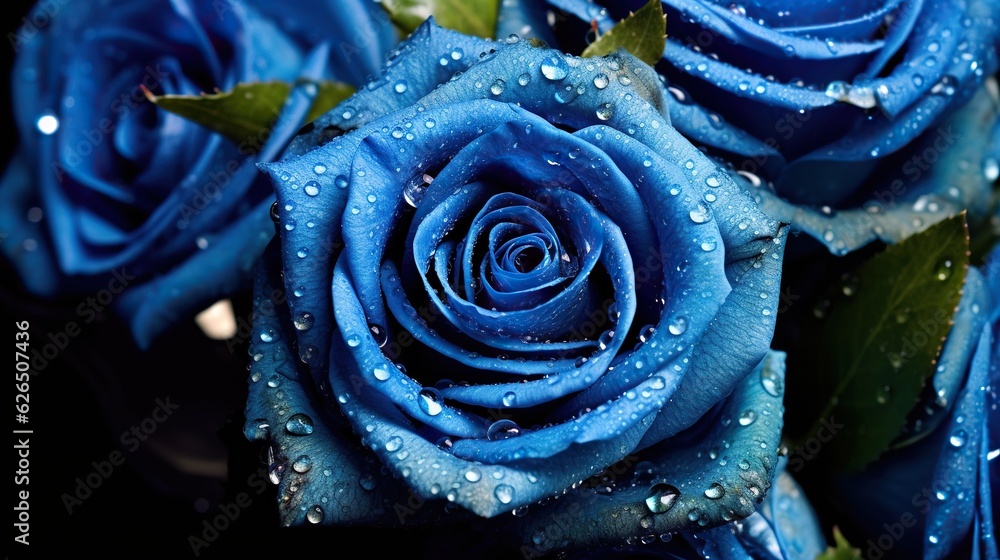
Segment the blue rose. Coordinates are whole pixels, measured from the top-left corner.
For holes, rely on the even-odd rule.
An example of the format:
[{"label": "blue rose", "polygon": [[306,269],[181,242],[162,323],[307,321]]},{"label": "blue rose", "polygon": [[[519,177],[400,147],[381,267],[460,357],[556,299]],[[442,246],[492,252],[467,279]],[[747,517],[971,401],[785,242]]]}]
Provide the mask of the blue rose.
[{"label": "blue rose", "polygon": [[[131,322],[137,341],[144,346],[169,323],[235,291],[248,277],[254,261],[274,233],[267,214],[274,197],[254,163],[274,159],[299,127],[313,96],[307,86],[297,88],[273,126],[237,145],[204,128],[158,109],[143,98],[142,86],[158,94],[195,94],[230,89],[241,81],[338,79],[358,84],[377,71],[394,35],[382,10],[359,1],[323,4],[250,2],[205,0],[169,2],[51,2],[39,4],[23,29],[10,40],[17,53],[12,86],[21,147],[5,171],[0,192],[0,230],[4,235],[3,251],[29,291],[44,297],[81,298],[80,316],[89,322],[99,310],[112,306]],[[82,297],[101,294],[91,306]]]},{"label": "blue rose", "polygon": [[[726,160],[772,216],[812,235],[836,254],[843,254],[876,239],[894,243],[945,217],[967,209],[971,224],[987,218],[1000,147],[990,147],[990,130],[997,121],[995,88],[980,87],[998,67],[1000,4],[986,0],[896,0],[839,4],[821,2],[725,3],[694,0],[667,0],[662,3],[669,22],[663,60],[657,65],[676,101],[670,114],[683,134]],[[548,0],[564,17],[556,27],[561,46],[581,43],[592,20],[601,33],[642,3]],[[953,116],[954,111],[971,103],[965,119]]]},{"label": "blue rose", "polygon": [[583,60],[518,39],[485,41],[441,29],[429,21],[398,48],[382,76],[313,124],[281,162],[263,165],[277,192],[276,221],[280,235],[257,271],[246,437],[267,442],[282,524],[398,526],[461,519],[537,552],[600,546],[717,526],[752,515],[773,482],[782,420],[783,353],[767,354],[778,307],[783,227],[763,215],[731,179],[674,129],[666,110],[667,93],[650,67],[625,53]]},{"label": "blue rose", "polygon": [[840,476],[836,481],[840,505],[863,536],[855,543],[869,559],[912,558],[936,559],[960,557],[998,559],[995,524],[996,489],[1000,481],[1000,397],[1000,249],[994,249],[982,268],[970,268],[956,314],[925,399],[916,404],[912,417],[895,448],[858,474]]}]

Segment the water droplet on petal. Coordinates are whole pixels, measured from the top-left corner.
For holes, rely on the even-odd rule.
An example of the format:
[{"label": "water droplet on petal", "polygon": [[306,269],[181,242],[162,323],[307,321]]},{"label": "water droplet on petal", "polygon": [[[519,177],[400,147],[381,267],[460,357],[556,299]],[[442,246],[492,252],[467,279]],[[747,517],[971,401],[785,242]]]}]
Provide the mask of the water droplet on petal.
[{"label": "water droplet on petal", "polygon": [[601,351],[606,350],[610,345],[612,341],[615,334],[613,330],[606,330],[600,335],[598,342],[598,346]]},{"label": "water droplet on petal", "polygon": [[677,316],[670,321],[668,325],[668,332],[676,336],[683,334],[686,330],[687,326],[687,321],[685,317],[681,316]]},{"label": "water droplet on petal", "polygon": [[401,437],[397,436],[393,436],[385,442],[385,449],[390,452],[394,452],[398,450],[402,447],[404,442]]},{"label": "water droplet on petal", "polygon": [[774,371],[769,368],[765,367],[761,369],[760,377],[761,385],[765,391],[770,395],[776,397],[781,395],[783,388],[783,383],[781,377],[777,375]]},{"label": "water droplet on petal", "polygon": [[996,181],[1000,176],[1000,164],[996,158],[988,157],[983,160],[983,172],[986,179],[991,182]]},{"label": "water droplet on petal", "polygon": [[742,426],[749,426],[755,421],[757,416],[754,410],[750,409],[745,409],[740,415],[738,419],[738,423]]},{"label": "water droplet on petal", "polygon": [[487,439],[490,441],[496,441],[508,439],[520,435],[520,428],[514,421],[507,419],[501,419],[490,425],[487,431]]},{"label": "water droplet on petal", "polygon": [[495,486],[494,493],[495,497],[503,504],[507,504],[514,500],[515,489],[509,485],[503,484]]},{"label": "water droplet on petal", "polygon": [[680,495],[679,489],[669,484],[661,483],[651,487],[648,496],[645,501],[646,505],[650,512],[657,514],[661,514],[670,510],[675,504]]},{"label": "water droplet on petal", "polygon": [[314,318],[312,314],[307,312],[303,312],[298,315],[293,322],[296,329],[300,331],[305,331],[309,329],[313,326],[314,322]]},{"label": "water droplet on petal", "polygon": [[690,211],[689,216],[692,221],[697,224],[705,223],[711,219],[711,214],[707,207],[704,204],[698,203],[695,209]]},{"label": "water droplet on petal", "polygon": [[292,469],[296,472],[301,473],[306,473],[311,469],[312,465],[311,459],[306,455],[301,455],[293,461],[292,465]]},{"label": "water droplet on petal", "polygon": [[950,445],[957,448],[963,446],[966,442],[966,434],[964,430],[959,429],[950,436],[948,441]]},{"label": "water droplet on petal", "polygon": [[725,490],[723,486],[717,482],[713,482],[704,492],[705,496],[710,499],[718,499],[722,498],[725,494]]},{"label": "water droplet on petal", "polygon": [[322,522],[324,518],[324,511],[321,506],[317,505],[313,505],[307,512],[306,517],[307,521],[313,524],[318,524]]},{"label": "water droplet on petal", "polygon": [[556,81],[564,79],[568,74],[568,66],[563,58],[559,55],[552,55],[544,58],[541,64],[540,69],[544,77],[550,80]]},{"label": "water droplet on petal", "polygon": [[599,105],[596,111],[596,116],[601,120],[607,120],[611,119],[614,114],[614,110],[613,106],[609,103],[604,103]]},{"label": "water droplet on petal", "polygon": [[436,388],[430,387],[424,387],[418,394],[418,402],[421,409],[430,416],[435,416],[441,413],[443,409],[443,398],[440,392]]},{"label": "water droplet on petal", "polygon": [[286,421],[285,428],[289,434],[302,436],[313,433],[314,428],[312,419],[307,415],[302,413],[298,413],[293,415]]},{"label": "water droplet on petal", "polygon": [[377,346],[380,348],[384,347],[388,341],[388,331],[383,327],[375,323],[369,323],[368,326],[369,330]]},{"label": "water droplet on petal", "polygon": [[51,114],[44,114],[36,121],[36,126],[41,133],[47,135],[54,134],[58,129],[60,124],[58,118]]},{"label": "water droplet on petal", "polygon": [[376,485],[376,480],[372,474],[366,474],[361,476],[358,481],[361,488],[367,491],[370,491],[374,489]]},{"label": "water droplet on petal", "polygon": [[641,343],[645,343],[649,341],[653,336],[655,334],[656,328],[654,325],[650,324],[641,328],[639,332],[638,338]]}]

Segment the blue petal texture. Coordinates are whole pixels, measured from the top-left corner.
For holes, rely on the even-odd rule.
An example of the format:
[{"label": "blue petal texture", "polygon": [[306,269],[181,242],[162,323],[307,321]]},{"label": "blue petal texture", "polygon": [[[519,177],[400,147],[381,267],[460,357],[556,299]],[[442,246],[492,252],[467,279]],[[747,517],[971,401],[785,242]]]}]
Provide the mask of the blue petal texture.
[{"label": "blue petal texture", "polygon": [[[995,248],[980,271],[970,269],[953,328],[942,352],[939,371],[934,376],[935,391],[942,394],[931,402],[917,404],[924,410],[914,426],[908,426],[909,439],[897,449],[887,453],[861,473],[841,477],[836,481],[843,507],[870,539],[862,548],[869,557],[889,549],[903,557],[937,559],[968,555],[973,558],[998,558],[993,512],[995,498],[997,441],[997,390],[1000,379],[1000,307],[998,303],[997,278],[999,270],[1000,250]],[[949,368],[961,368],[958,387]]]},{"label": "blue petal texture", "polygon": [[[267,4],[175,0],[155,2],[75,2],[61,10],[49,25],[18,44],[12,86],[21,147],[4,173],[0,190],[0,231],[9,239],[2,248],[28,290],[40,296],[73,298],[118,285],[127,277],[127,287],[112,304],[131,324],[139,346],[147,346],[161,330],[248,284],[253,262],[274,232],[266,215],[274,196],[254,164],[275,159],[302,125],[315,91],[298,86],[272,127],[237,145],[181,117],[161,111],[145,99],[140,85],[157,94],[188,94],[230,89],[239,82],[337,79],[360,84],[377,70],[394,37],[382,11],[359,1],[283,6],[279,18]],[[322,20],[331,22],[322,37],[304,30]]]},{"label": "blue petal texture", "polygon": [[[260,165],[275,185],[281,263],[281,322],[262,316],[256,322],[246,435],[272,444],[277,469],[290,473],[298,455],[339,457],[337,450],[362,446],[418,501],[450,505],[477,517],[518,514],[492,521],[498,531],[530,536],[523,526],[544,522],[548,512],[536,504],[568,492],[615,465],[648,455],[645,482],[610,493],[605,512],[634,511],[635,521],[548,545],[550,549],[584,547],[589,542],[708,528],[752,515],[770,486],[778,462],[783,354],[767,356],[777,310],[785,227],[764,215],[732,179],[671,126],[667,94],[653,70],[626,53],[584,60],[513,37],[489,42],[442,29],[429,20],[396,50],[381,76],[319,120],[295,140],[283,161]],[[322,506],[342,485],[357,486],[358,471],[327,464],[330,476],[309,475],[305,484],[281,483],[282,509],[285,524],[387,523],[382,514]],[[681,491],[681,499],[650,500],[652,476]],[[258,300],[273,292],[276,262],[265,265],[271,284],[256,282]],[[281,363],[266,360],[278,347],[288,352]],[[651,502],[663,514],[646,522]],[[286,419],[309,417],[309,430]],[[314,504],[324,508],[323,517],[308,516]]]},{"label": "blue petal texture", "polygon": [[[725,4],[699,0],[669,0],[662,2],[669,24],[663,60],[657,67],[672,94],[670,113],[680,131],[725,161],[752,184],[769,187],[772,192],[756,195],[769,200],[767,212],[816,238],[836,254],[844,254],[876,239],[891,242],[966,208],[972,221],[984,218],[988,206],[981,202],[993,183],[974,164],[961,167],[979,173],[969,181],[952,180],[958,151],[965,162],[980,162],[991,157],[989,145],[979,140],[981,129],[988,131],[996,124],[996,86],[982,87],[998,69],[1000,5],[989,0],[890,0],[844,4],[763,2]],[[591,21],[602,34],[642,2],[593,2],[586,0],[548,0],[567,21],[555,26],[559,44],[580,44]],[[971,123],[969,138],[952,132],[949,114],[978,97],[992,98],[992,114]],[[982,99],[972,112],[984,116]]]}]

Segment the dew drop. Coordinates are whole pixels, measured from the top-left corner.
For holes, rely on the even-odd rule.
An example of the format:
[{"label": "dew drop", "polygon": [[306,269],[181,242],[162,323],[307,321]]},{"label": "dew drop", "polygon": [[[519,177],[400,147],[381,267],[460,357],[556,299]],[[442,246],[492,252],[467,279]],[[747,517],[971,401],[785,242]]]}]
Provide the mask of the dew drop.
[{"label": "dew drop", "polygon": [[464,476],[467,481],[475,483],[481,480],[482,476],[480,470],[474,467],[466,471]]},{"label": "dew drop", "polygon": [[601,351],[606,350],[610,345],[612,341],[615,334],[613,330],[606,330],[600,335],[598,342],[598,346]]},{"label": "dew drop", "polygon": [[682,334],[686,331],[687,325],[687,321],[685,317],[681,316],[677,316],[672,319],[668,324],[668,332],[673,335],[678,336]]},{"label": "dew drop", "polygon": [[946,281],[951,277],[952,273],[953,264],[951,260],[945,259],[938,263],[935,269],[935,278],[940,281]]},{"label": "dew drop", "polygon": [[313,433],[314,428],[312,419],[307,415],[302,413],[298,413],[293,415],[286,421],[285,428],[289,434],[302,436]]},{"label": "dew drop", "polygon": [[315,181],[308,181],[304,186],[304,192],[309,196],[313,197],[317,196],[320,192],[320,184]]},{"label": "dew drop", "polygon": [[303,312],[298,315],[293,322],[296,329],[300,331],[304,331],[309,330],[313,326],[314,322],[314,318],[312,314],[307,312]]},{"label": "dew drop", "polygon": [[763,389],[770,395],[776,397],[781,395],[783,388],[783,383],[781,378],[772,369],[765,367],[761,369],[760,377],[760,381]]},{"label": "dew drop", "polygon": [[610,81],[609,77],[605,73],[600,73],[595,76],[593,81],[594,85],[597,89],[605,89],[609,85]]},{"label": "dew drop", "polygon": [[411,207],[416,208],[419,206],[427,188],[427,184],[422,181],[412,181],[404,187],[403,193],[404,199]]},{"label": "dew drop", "polygon": [[395,452],[399,450],[403,445],[403,441],[401,437],[397,436],[393,436],[385,442],[385,449],[390,452]]},{"label": "dew drop", "polygon": [[372,474],[366,474],[359,478],[358,482],[362,489],[367,491],[371,491],[375,488],[376,484],[376,480]]},{"label": "dew drop", "polygon": [[503,93],[506,84],[503,80],[498,78],[498,79],[494,81],[490,88],[491,93],[494,95],[499,95]]},{"label": "dew drop", "polygon": [[950,445],[957,448],[961,447],[965,444],[966,440],[966,434],[964,430],[959,429],[950,436],[948,441]]},{"label": "dew drop", "polygon": [[502,402],[505,407],[512,407],[516,403],[517,395],[513,392],[508,392],[503,395]]},{"label": "dew drop", "polygon": [[424,387],[418,394],[418,403],[422,411],[430,416],[435,416],[441,413],[443,409],[443,398],[441,394],[436,388],[430,387]]},{"label": "dew drop", "polygon": [[638,338],[641,343],[645,343],[649,341],[653,336],[656,330],[656,326],[649,324],[641,328],[639,332]]},{"label": "dew drop", "polygon": [[669,484],[661,483],[651,487],[648,496],[645,501],[646,505],[650,512],[657,514],[667,513],[675,504],[680,495],[679,489]]},{"label": "dew drop", "polygon": [[607,120],[611,119],[614,114],[614,110],[613,106],[609,103],[604,103],[597,107],[596,116],[601,120]]},{"label": "dew drop", "polygon": [[43,114],[36,122],[36,127],[42,134],[49,135],[54,134],[58,129],[60,125],[58,118],[51,114]]},{"label": "dew drop", "polygon": [[376,379],[380,381],[387,381],[390,377],[390,373],[388,367],[384,365],[378,366],[373,369],[373,374]]},{"label": "dew drop", "polygon": [[318,524],[322,522],[324,518],[324,511],[321,506],[317,505],[313,505],[307,512],[306,517],[307,521],[313,524]]},{"label": "dew drop", "polygon": [[495,497],[503,504],[508,504],[514,499],[515,490],[511,485],[501,484],[495,487],[494,492]]},{"label": "dew drop", "polygon": [[554,81],[563,80],[568,74],[568,66],[563,58],[558,55],[553,55],[545,58],[542,62],[540,68],[541,72],[545,78]]},{"label": "dew drop", "polygon": [[738,423],[742,426],[748,426],[752,424],[756,419],[757,416],[753,409],[745,409],[740,415],[738,419]]},{"label": "dew drop", "polygon": [[490,425],[487,431],[487,439],[490,441],[498,441],[508,439],[520,435],[520,427],[513,421],[509,419],[501,419]]},{"label": "dew drop", "polygon": [[698,203],[695,209],[690,211],[689,216],[692,221],[697,224],[708,222],[711,218],[711,214],[708,209],[704,204]]},{"label": "dew drop", "polygon": [[369,323],[368,325],[369,331],[378,347],[381,348],[385,346],[388,341],[388,331],[383,327],[375,323]]},{"label": "dew drop", "polygon": [[722,498],[725,494],[725,490],[723,486],[717,482],[713,482],[704,492],[705,496],[710,499],[718,499]]},{"label": "dew drop", "polygon": [[983,160],[983,172],[986,179],[991,182],[996,181],[1000,175],[1000,164],[996,158],[988,157]]},{"label": "dew drop", "polygon": [[301,455],[293,461],[292,465],[292,469],[296,472],[301,473],[306,473],[311,469],[312,465],[311,459],[306,455]]},{"label": "dew drop", "polygon": [[887,403],[890,397],[891,387],[886,385],[876,391],[876,402],[879,404],[883,404]]}]

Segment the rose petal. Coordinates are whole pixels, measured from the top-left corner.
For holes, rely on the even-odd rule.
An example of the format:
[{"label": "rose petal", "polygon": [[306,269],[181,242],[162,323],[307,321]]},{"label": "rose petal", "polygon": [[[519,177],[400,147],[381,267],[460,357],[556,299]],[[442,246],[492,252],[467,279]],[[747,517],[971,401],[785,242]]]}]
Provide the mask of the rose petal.
[{"label": "rose petal", "polygon": [[[529,507],[526,515],[508,521],[506,530],[532,553],[547,553],[562,549],[582,549],[602,547],[624,542],[627,538],[689,530],[696,531],[753,514],[758,500],[763,500],[778,463],[777,450],[781,428],[780,399],[764,391],[759,380],[762,371],[781,377],[783,373],[783,354],[772,354],[734,390],[733,394],[683,442],[670,441],[628,457],[629,464],[649,467],[651,474],[637,473],[643,482],[632,485],[616,480],[611,492],[603,492],[595,488],[578,488],[554,501]],[[658,482],[672,485],[680,494],[666,506],[656,504],[654,495]],[[760,415],[755,422],[745,426],[736,420],[746,410],[754,410]],[[652,513],[646,499],[653,501],[660,513]],[[578,524],[587,530],[571,530]]]}]

